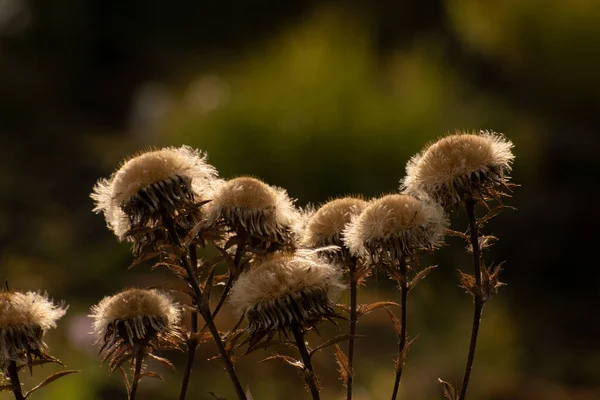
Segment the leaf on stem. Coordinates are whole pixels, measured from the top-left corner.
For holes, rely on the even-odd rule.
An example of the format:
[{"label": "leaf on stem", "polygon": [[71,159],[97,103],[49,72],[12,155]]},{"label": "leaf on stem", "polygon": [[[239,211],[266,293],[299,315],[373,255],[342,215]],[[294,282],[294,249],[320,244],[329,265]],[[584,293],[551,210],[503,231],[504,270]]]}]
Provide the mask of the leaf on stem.
[{"label": "leaf on stem", "polygon": [[32,393],[40,389],[64,376],[79,372],[81,372],[77,370],[68,370],[64,371],[56,372],[48,377],[41,383],[33,388],[24,395],[25,399],[26,398]]},{"label": "leaf on stem", "polygon": [[140,379],[144,377],[146,377],[155,378],[160,380],[163,382],[164,382],[164,378],[159,374],[155,372],[149,371],[148,371],[140,374]]},{"label": "leaf on stem", "polygon": [[146,355],[152,359],[153,359],[167,367],[173,371],[177,371],[176,370],[173,364],[168,359],[161,357],[155,355],[151,353],[149,353]]},{"label": "leaf on stem", "polygon": [[[312,355],[318,351],[331,346],[338,343],[348,340],[351,338],[351,334],[345,334],[343,335],[339,335],[319,345],[310,351],[310,355],[312,358]],[[360,335],[354,335],[355,338],[363,338],[366,336]]]},{"label": "leaf on stem", "polygon": [[454,380],[450,383],[438,378],[438,382],[443,385],[444,394],[444,398],[448,400],[458,400],[458,390],[456,381]]},{"label": "leaf on stem", "polygon": [[417,284],[426,277],[427,277],[430,272],[434,269],[437,268],[437,265],[433,265],[435,266],[430,266],[422,270],[413,277],[410,281],[408,285],[408,291],[411,291],[416,285]]},{"label": "leaf on stem", "polygon": [[131,387],[128,376],[127,375],[125,371],[121,366],[119,369],[121,373],[124,383],[125,384],[127,393],[130,393],[131,391]]},{"label": "leaf on stem", "polygon": [[22,365],[17,368],[17,371],[20,371],[26,367],[30,368],[34,366],[47,364],[48,363],[55,363],[65,367],[65,365],[58,359],[48,355],[44,355],[42,359],[32,360],[32,361]]},{"label": "leaf on stem", "polygon": [[461,238],[467,242],[471,241],[470,240],[470,237],[465,233],[458,231],[450,229],[446,229],[446,234],[450,236],[455,236]]},{"label": "leaf on stem", "polygon": [[477,226],[480,227],[482,226],[496,216],[501,212],[505,210],[505,209],[516,210],[516,208],[509,206],[507,206],[502,204],[492,209],[484,216],[477,221]]},{"label": "leaf on stem", "polygon": [[354,373],[350,370],[348,359],[346,355],[338,344],[335,344],[335,356],[336,362],[339,367],[340,378],[346,387],[348,384],[349,379]]},{"label": "leaf on stem", "polygon": [[305,370],[304,363],[301,361],[288,356],[282,355],[276,353],[264,359],[259,361],[260,363],[275,360],[280,360],[289,365],[302,370]]},{"label": "leaf on stem", "polygon": [[400,321],[389,307],[385,306],[384,307],[384,308],[387,312],[393,324],[395,330],[398,336],[400,336],[402,332],[402,326]]},{"label": "leaf on stem", "polygon": [[382,302],[377,302],[368,304],[364,304],[358,305],[357,310],[357,312],[358,316],[362,316],[370,313],[378,309],[383,308],[390,306],[395,306],[399,307],[400,305],[397,303],[390,301],[380,301]]}]

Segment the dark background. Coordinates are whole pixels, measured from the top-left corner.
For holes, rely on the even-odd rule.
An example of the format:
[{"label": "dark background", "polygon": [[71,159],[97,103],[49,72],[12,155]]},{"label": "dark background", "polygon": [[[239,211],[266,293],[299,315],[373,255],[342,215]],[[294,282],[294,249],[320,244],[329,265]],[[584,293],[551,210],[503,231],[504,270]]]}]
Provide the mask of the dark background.
[{"label": "dark background", "polygon": [[[506,261],[503,279],[508,285],[486,306],[470,392],[470,399],[516,399],[579,400],[600,398],[599,268],[595,259],[595,225],[599,220],[597,196],[600,113],[600,3],[595,1],[530,0],[376,1],[148,1],[0,0],[0,277],[17,290],[44,290],[72,306],[57,330],[46,335],[55,355],[82,372],[45,388],[36,399],[94,399],[125,398],[118,375],[108,379],[106,368],[100,368],[89,334],[88,306],[129,285],[147,285],[169,278],[144,266],[126,270],[131,260],[127,245],[118,243],[92,209],[89,193],[98,177],[107,177],[124,157],[147,146],[188,144],[205,150],[224,178],[250,174],[285,188],[302,205],[350,193],[374,196],[396,190],[407,160],[427,142],[455,129],[503,131],[516,144],[513,181],[521,185],[507,203],[519,209],[499,215],[486,229],[501,239],[486,255],[487,263]],[[461,377],[468,344],[472,304],[457,286],[457,268],[469,270],[469,258],[458,239],[449,237],[448,246],[422,262],[440,265],[413,293],[409,305],[409,334],[421,334],[408,359],[400,395],[406,399],[440,399],[442,391],[435,379]],[[364,317],[358,332],[369,336],[358,344],[356,399],[386,399],[390,397],[395,337],[384,313]],[[257,398],[306,398],[300,378],[291,368],[272,363],[255,365],[262,354],[239,361],[240,374]],[[209,399],[208,391],[233,396],[219,362],[206,360],[215,350],[208,344],[202,347],[193,376],[192,398]],[[325,352],[315,360],[328,398],[343,398],[331,353]],[[166,371],[166,383],[143,383],[140,398],[175,398],[181,375]],[[399,299],[392,283],[383,276],[369,281],[360,300]],[[453,228],[465,228],[464,212],[452,213]],[[33,381],[38,382],[53,368],[36,369]],[[183,354],[170,355],[183,370]],[[223,327],[232,322],[224,315]]]}]

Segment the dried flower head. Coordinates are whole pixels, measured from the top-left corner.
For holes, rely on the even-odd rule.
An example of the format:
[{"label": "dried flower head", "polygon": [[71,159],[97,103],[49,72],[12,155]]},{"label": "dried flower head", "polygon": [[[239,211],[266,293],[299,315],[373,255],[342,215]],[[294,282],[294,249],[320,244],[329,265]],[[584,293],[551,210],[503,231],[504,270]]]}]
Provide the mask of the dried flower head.
[{"label": "dried flower head", "polygon": [[104,352],[104,361],[110,358],[111,371],[123,364],[133,353],[135,348],[140,346],[151,351],[155,348],[169,348],[176,347],[181,338],[180,325],[181,309],[171,298],[159,290],[151,289],[147,290],[134,288],[125,290],[113,296],[107,296],[91,309],[93,321],[93,330],[98,342],[102,344],[101,353]]},{"label": "dried flower head", "polygon": [[289,245],[293,239],[293,228],[296,224],[299,217],[299,213],[284,189],[268,185],[257,179],[249,177],[238,177],[225,182],[215,192],[212,200],[207,206],[207,217],[209,225],[221,221],[239,236],[247,236],[247,244],[250,249],[261,250],[267,250],[277,249]]},{"label": "dried flower head", "polygon": [[368,202],[360,198],[352,197],[346,197],[330,201],[322,206],[309,218],[302,240],[303,247],[316,248],[330,246],[343,246],[341,237],[346,225],[351,221],[352,217],[361,213],[367,207]]},{"label": "dried flower head", "polygon": [[232,289],[230,301],[238,313],[245,315],[248,320],[251,345],[257,343],[266,335],[289,331],[293,326],[308,327],[316,325],[321,319],[336,317],[333,304],[345,287],[341,281],[341,271],[317,257],[314,253],[298,251],[295,255],[276,255],[241,274]]},{"label": "dried flower head", "polygon": [[141,153],[124,162],[120,168],[108,179],[102,179],[98,181],[91,196],[96,203],[95,212],[104,212],[108,227],[122,240],[127,239],[134,242],[134,252],[139,253],[144,247],[165,235],[164,218],[170,218],[176,229],[183,235],[197,224],[201,218],[199,208],[211,190],[216,180],[216,170],[206,162],[206,155],[187,146],[176,148],[170,147]]},{"label": "dried flower head", "polygon": [[407,174],[401,185],[401,189],[407,193],[417,195],[424,193],[443,205],[448,205],[460,202],[467,196],[482,199],[490,197],[498,198],[497,188],[506,186],[509,179],[507,175],[511,170],[511,165],[514,159],[512,152],[513,144],[501,134],[481,131],[480,133],[458,133],[447,136],[429,145],[420,153],[414,156],[408,163],[406,168]]},{"label": "dried flower head", "polygon": [[50,358],[46,353],[47,347],[43,341],[43,336],[47,330],[56,327],[56,321],[65,315],[67,307],[62,304],[56,305],[48,298],[47,294],[42,294],[31,292],[24,293],[8,291],[2,291],[0,295],[0,368],[6,370],[9,363],[14,361],[18,364],[31,366],[34,358],[45,359]]},{"label": "dried flower head", "polygon": [[346,245],[354,255],[368,254],[374,263],[391,263],[401,258],[411,258],[418,250],[430,250],[442,244],[444,232],[449,224],[442,208],[439,206],[406,194],[394,194],[385,196],[373,202],[348,225],[344,233],[344,240]]}]

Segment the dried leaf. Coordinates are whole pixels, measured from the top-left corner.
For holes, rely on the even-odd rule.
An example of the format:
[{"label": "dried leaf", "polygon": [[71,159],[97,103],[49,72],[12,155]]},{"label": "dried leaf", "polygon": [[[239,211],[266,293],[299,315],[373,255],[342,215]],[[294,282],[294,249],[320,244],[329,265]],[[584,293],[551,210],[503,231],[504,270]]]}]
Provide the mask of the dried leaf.
[{"label": "dried leaf", "polygon": [[461,283],[461,287],[465,289],[466,292],[470,294],[474,297],[478,296],[479,292],[479,288],[477,286],[475,277],[472,275],[461,272],[463,271],[458,270],[459,274],[459,278]]},{"label": "dried leaf", "polygon": [[407,355],[413,345],[418,338],[420,336],[418,335],[406,343],[402,352],[403,353],[399,353],[397,360],[396,358],[395,367],[395,371],[398,372],[400,368],[404,363],[406,361]]},{"label": "dried leaf", "polygon": [[389,306],[400,306],[399,304],[394,302],[388,301],[380,301],[382,302],[377,302],[368,304],[364,304],[358,305],[357,310],[358,317],[369,313],[378,309],[383,308]]},{"label": "dried leaf", "polygon": [[389,307],[385,306],[384,308],[387,312],[389,316],[392,321],[394,328],[398,336],[402,335],[401,334],[402,328],[401,323],[400,321]]},{"label": "dried leaf", "polygon": [[121,366],[119,369],[121,373],[124,383],[126,387],[127,393],[130,393],[131,391],[131,387],[128,376],[127,375],[125,371]]},{"label": "dried leaf", "polygon": [[470,237],[465,233],[457,231],[451,229],[447,229],[446,232],[447,235],[459,237],[468,242],[470,241]]},{"label": "dried leaf", "polygon": [[283,344],[287,344],[292,343],[288,341],[276,340],[265,340],[267,341],[262,341],[248,348],[246,352],[243,354],[244,356],[249,354],[258,350],[266,350],[268,347]]},{"label": "dried leaf", "polygon": [[[516,210],[516,208],[510,206],[502,205],[502,204],[492,209],[484,216],[477,221],[477,226],[480,227],[482,226],[500,213],[506,209]],[[502,193],[500,194],[504,195],[506,194]]]},{"label": "dried leaf", "polygon": [[32,393],[55,381],[64,376],[79,372],[81,371],[77,370],[67,370],[65,371],[61,371],[53,374],[48,377],[41,383],[33,388],[24,395],[25,399],[26,398]]},{"label": "dried leaf", "polygon": [[458,397],[458,390],[456,381],[452,380],[454,381],[451,383],[444,381],[443,380],[438,378],[438,382],[442,384],[444,389],[444,397],[448,400],[458,400],[457,395]]},{"label": "dried leaf", "polygon": [[278,354],[274,354],[264,359],[258,362],[261,362],[259,363],[275,360],[280,360],[289,365],[299,369],[304,370],[304,364],[299,360],[297,360],[291,357]]},{"label": "dried leaf", "polygon": [[155,372],[149,371],[148,371],[140,374],[140,378],[145,377],[149,377],[158,379],[164,382],[164,378],[159,374]]},{"label": "dried leaf", "polygon": [[34,366],[43,365],[49,363],[56,363],[64,367],[66,366],[58,359],[48,355],[45,355],[44,358],[40,359],[32,360],[31,363],[25,364],[18,367],[18,372],[26,367],[30,367]]},{"label": "dried leaf", "polygon": [[208,392],[209,394],[217,400],[228,400],[224,397],[222,397],[218,395],[213,392]]},{"label": "dried leaf", "polygon": [[159,362],[167,367],[172,370],[175,371],[175,367],[174,366],[168,359],[161,357],[158,356],[152,353],[148,353],[147,356]]},{"label": "dried leaf", "polygon": [[[343,334],[345,335],[339,335],[319,345],[310,351],[310,356],[311,356],[315,353],[320,350],[341,342],[350,339],[351,335],[347,334]],[[358,335],[354,335],[355,338],[363,338],[366,336]]]},{"label": "dried leaf", "polygon": [[129,269],[130,269],[144,262],[152,259],[159,256],[161,252],[148,252],[150,253],[145,253],[136,258],[129,267]]},{"label": "dried leaf", "polygon": [[338,344],[335,344],[335,356],[336,362],[339,367],[340,378],[346,387],[350,377],[353,373],[350,369],[348,359],[343,351]]},{"label": "dried leaf", "polygon": [[422,270],[418,273],[416,275],[409,283],[408,288],[409,291],[413,289],[416,285],[417,284],[427,276],[433,269],[437,268],[437,265],[433,265],[435,266],[430,266]]},{"label": "dried leaf", "polygon": [[349,306],[345,304],[339,303],[335,305],[337,306],[336,307],[347,313],[350,313],[351,309],[350,306]]}]

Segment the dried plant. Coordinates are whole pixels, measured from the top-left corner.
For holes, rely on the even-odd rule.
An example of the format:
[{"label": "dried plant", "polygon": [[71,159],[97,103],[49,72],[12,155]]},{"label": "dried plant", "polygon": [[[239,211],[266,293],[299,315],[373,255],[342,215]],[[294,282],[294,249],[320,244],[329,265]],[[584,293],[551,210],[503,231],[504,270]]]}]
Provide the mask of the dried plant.
[{"label": "dried plant", "polygon": [[287,337],[291,333],[302,360],[295,360],[290,357],[277,355],[269,358],[281,359],[285,362],[304,371],[305,380],[313,399],[319,399],[319,383],[311,362],[312,353],[307,346],[304,337],[307,330],[315,327],[322,319],[330,319],[338,316],[334,309],[334,302],[345,287],[341,282],[341,271],[320,259],[310,252],[299,252],[293,255],[276,255],[241,274],[232,289],[231,302],[238,313],[245,316],[248,322],[249,351],[257,347],[267,347],[277,332]]},{"label": "dried plant", "polygon": [[78,371],[67,370],[59,372],[49,376],[39,385],[24,393],[19,378],[19,371],[24,368],[28,368],[31,375],[33,366],[49,363],[63,364],[59,360],[49,355],[47,347],[42,338],[48,329],[56,328],[56,322],[65,315],[67,308],[64,303],[56,304],[45,294],[30,292],[24,293],[8,290],[0,292],[0,370],[11,384],[0,386],[0,392],[4,390],[11,391],[16,400],[24,399],[37,390],[62,377]]},{"label": "dried plant", "polygon": [[[150,357],[157,360],[170,367],[173,365],[167,360],[156,356],[151,353],[157,349],[178,349],[182,338],[180,331],[181,308],[173,302],[169,296],[157,290],[146,290],[133,288],[125,290],[113,296],[106,297],[96,305],[91,308],[94,334],[101,345],[100,353],[103,354],[103,362],[108,361],[111,374],[118,369],[122,371],[130,400],[135,398],[139,381],[143,377],[153,377],[163,379],[157,373],[144,370],[143,362],[145,357]],[[131,383],[122,367],[130,360],[134,371]]]},{"label": "dried plant", "polygon": [[[481,256],[482,245],[489,245],[489,238],[480,235],[479,228],[506,207],[500,202],[502,196],[507,194],[502,190],[510,190],[509,174],[514,157],[511,150],[514,145],[501,134],[482,131],[478,133],[457,133],[443,138],[427,146],[422,152],[411,159],[407,165],[407,175],[400,186],[405,192],[434,199],[447,207],[462,203],[466,209],[469,221],[469,235],[458,232],[451,232],[466,240],[473,256],[474,276],[460,272],[462,286],[473,296],[475,305],[473,324],[468,356],[463,380],[460,389],[444,381],[446,397],[459,400],[465,399],[474,357],[483,306],[492,294],[496,293],[499,286],[499,267],[486,267]],[[475,215],[475,203],[482,203],[490,211],[478,221]],[[486,203],[491,200],[499,201],[501,205],[491,211]]]},{"label": "dried plant", "polygon": [[443,210],[439,206],[406,194],[394,194],[381,197],[374,201],[348,225],[344,235],[345,243],[354,255],[367,255],[373,265],[383,269],[400,285],[401,299],[401,315],[398,350],[398,358],[396,364],[396,377],[392,394],[392,399],[396,398],[400,383],[404,363],[409,345],[407,341],[406,324],[407,317],[406,308],[408,291],[429,272],[431,268],[425,269],[411,279],[408,274],[410,262],[415,261],[419,252],[432,250],[440,246],[448,223]]},{"label": "dried plant", "polygon": [[342,240],[344,230],[353,217],[361,213],[367,207],[368,202],[360,198],[354,197],[345,197],[332,200],[323,205],[315,212],[309,215],[303,234],[301,242],[304,247],[315,249],[329,248],[335,246],[335,250],[322,252],[329,260],[344,267],[348,272],[350,284],[350,309],[349,336],[347,360],[348,372],[345,379],[347,400],[352,400],[354,373],[354,347],[358,317],[357,290],[360,283],[366,278],[370,271],[363,258],[352,255],[345,245]]}]

